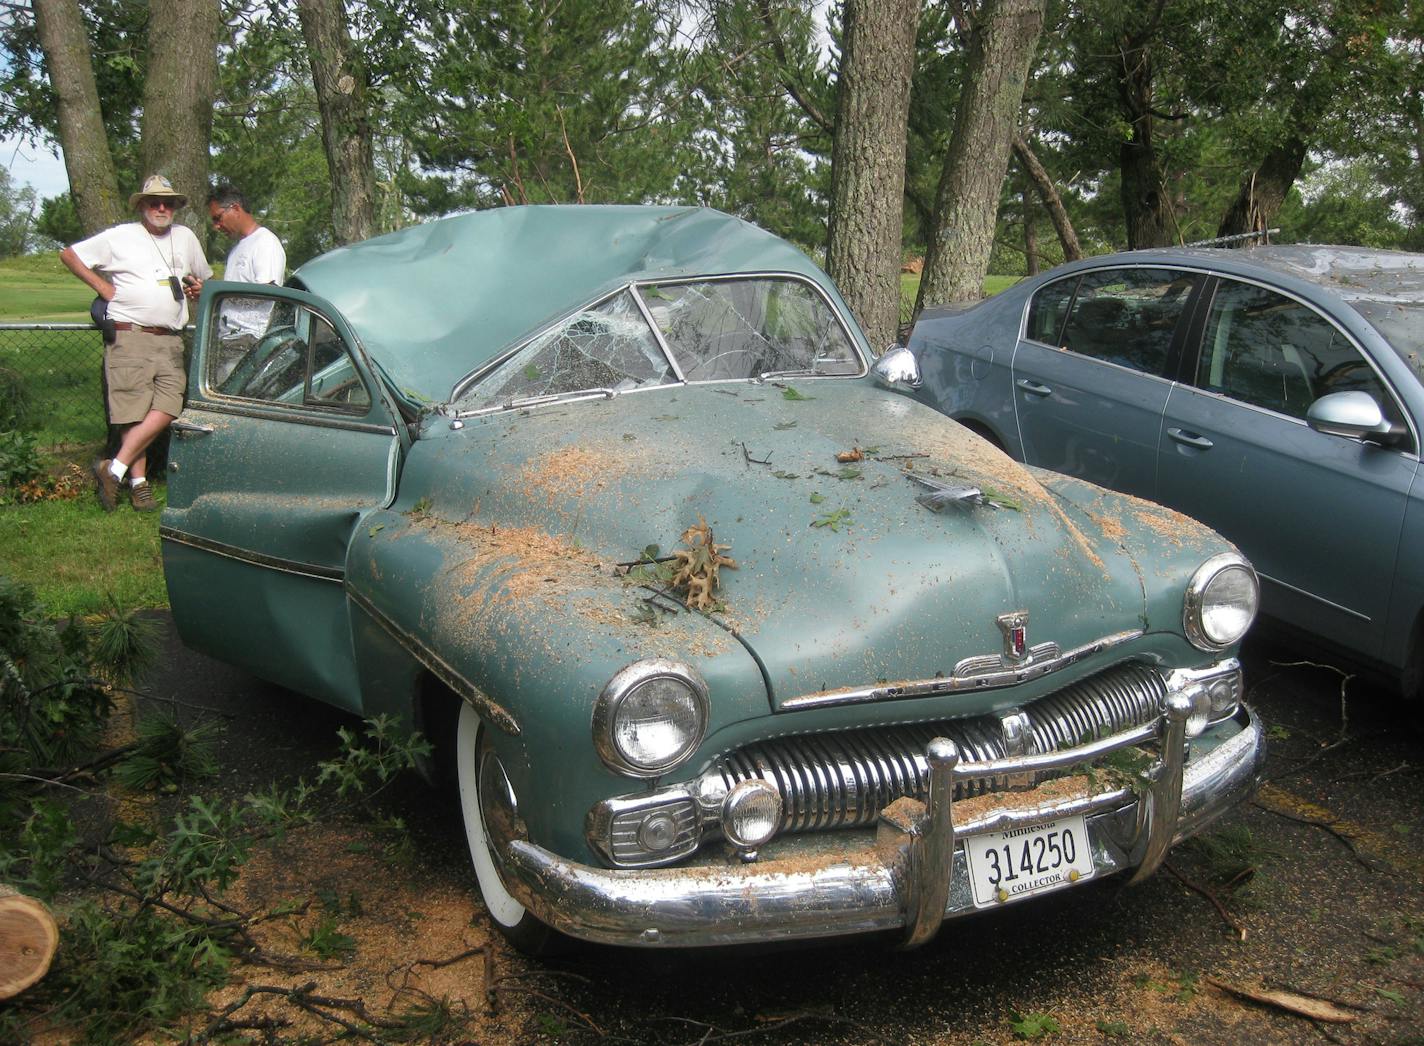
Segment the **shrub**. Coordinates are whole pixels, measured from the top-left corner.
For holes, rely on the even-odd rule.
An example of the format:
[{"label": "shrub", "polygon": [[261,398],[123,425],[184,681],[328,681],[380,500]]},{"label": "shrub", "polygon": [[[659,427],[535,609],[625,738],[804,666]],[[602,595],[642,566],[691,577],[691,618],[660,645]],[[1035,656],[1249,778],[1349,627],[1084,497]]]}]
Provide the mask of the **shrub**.
[{"label": "shrub", "polygon": [[32,407],[28,386],[21,374],[11,368],[0,366],[0,431],[23,429],[31,421]]}]

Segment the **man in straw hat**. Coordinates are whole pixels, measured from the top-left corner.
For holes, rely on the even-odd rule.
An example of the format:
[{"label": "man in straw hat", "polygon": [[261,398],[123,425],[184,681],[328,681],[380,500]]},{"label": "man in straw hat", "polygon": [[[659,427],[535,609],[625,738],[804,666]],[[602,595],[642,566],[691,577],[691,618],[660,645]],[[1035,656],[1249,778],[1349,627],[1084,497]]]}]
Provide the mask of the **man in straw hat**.
[{"label": "man in straw hat", "polygon": [[110,420],[124,432],[116,456],[94,463],[97,496],[104,511],[114,511],[124,481],[129,482],[131,507],[140,512],[158,508],[146,479],[146,449],[182,411],[186,382],[180,333],[188,319],[187,299],[196,298],[201,281],[213,275],[198,240],[188,227],[174,223],[175,210],[187,202],[162,175],[150,175],[128,202],[140,220],[111,228],[60,251],[63,263],[107,303],[107,317],[114,329],[114,341],[106,345],[104,362]]}]

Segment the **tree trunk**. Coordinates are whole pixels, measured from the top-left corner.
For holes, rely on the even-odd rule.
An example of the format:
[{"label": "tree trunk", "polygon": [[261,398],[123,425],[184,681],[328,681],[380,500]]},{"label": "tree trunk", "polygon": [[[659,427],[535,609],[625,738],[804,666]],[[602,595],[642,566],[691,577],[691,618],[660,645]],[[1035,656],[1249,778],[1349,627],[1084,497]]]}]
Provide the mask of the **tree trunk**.
[{"label": "tree trunk", "polygon": [[994,237],[998,208],[1011,145],[1017,134],[1020,107],[1029,70],[1042,29],[1046,0],[987,0],[970,34],[968,60],[951,139],[937,194],[935,222],[915,309],[916,317],[926,303],[971,300],[981,297]]},{"label": "tree trunk", "polygon": [[86,236],[94,234],[120,221],[124,212],[102,118],[85,25],[75,0],[33,0],[36,23],[49,79],[56,96],[59,138],[78,219]]},{"label": "tree trunk", "polygon": [[140,179],[155,172],[167,176],[176,190],[188,196],[188,204],[174,216],[193,230],[201,242],[205,239],[208,222],[205,200],[208,188],[209,151],[217,75],[216,51],[221,22],[219,0],[150,0],[148,34],[148,65],[144,88]]},{"label": "tree trunk", "polygon": [[22,895],[8,885],[0,884],[0,1001],[11,998],[39,981],[48,970],[58,946],[58,932],[56,924],[47,907],[38,900]]},{"label": "tree trunk", "polygon": [[1126,228],[1128,249],[1170,245],[1171,203],[1163,188],[1155,150],[1152,108],[1153,70],[1149,45],[1125,41],[1121,50],[1118,89],[1121,111],[1130,128],[1130,133],[1120,147],[1121,197]]},{"label": "tree trunk", "polygon": [[1245,180],[1238,195],[1226,212],[1216,235],[1223,237],[1254,233],[1260,234],[1261,239],[1243,238],[1239,245],[1244,246],[1254,242],[1265,242],[1264,236],[1271,222],[1279,212],[1291,187],[1299,174],[1309,146],[1299,134],[1292,134],[1288,139],[1268,151],[1258,168]]},{"label": "tree trunk", "polygon": [[1052,180],[1025,138],[1021,135],[1015,137],[1013,145],[1015,154],[1028,177],[1033,183],[1040,198],[1048,212],[1064,252],[1065,261],[1076,261],[1084,256],[1074,228]]},{"label": "tree trunk", "polygon": [[920,0],[847,0],[844,11],[843,50],[839,73],[839,101],[832,152],[832,186],[826,266],[877,351],[895,340],[899,324],[899,278],[903,223],[905,163],[909,94],[915,59],[915,41],[920,8]]},{"label": "tree trunk", "polygon": [[1035,221],[1036,217],[1030,185],[1026,181],[1020,193],[1021,199],[1026,270],[1028,276],[1036,275],[1040,270],[1040,262]]},{"label": "tree trunk", "polygon": [[366,98],[366,76],[356,59],[345,21],[345,7],[341,0],[298,0],[298,9],[320,111],[324,145],[332,188],[334,232],[339,243],[352,243],[369,238],[375,231],[375,179],[371,130]]}]

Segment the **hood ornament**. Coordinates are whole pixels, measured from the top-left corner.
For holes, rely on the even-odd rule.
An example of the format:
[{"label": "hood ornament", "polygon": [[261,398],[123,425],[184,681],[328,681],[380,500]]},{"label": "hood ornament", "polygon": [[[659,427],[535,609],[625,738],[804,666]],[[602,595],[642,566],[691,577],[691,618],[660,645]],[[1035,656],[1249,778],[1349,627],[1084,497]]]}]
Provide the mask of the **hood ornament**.
[{"label": "hood ornament", "polygon": [[1016,611],[998,616],[996,620],[1004,638],[1004,659],[1010,663],[1022,663],[1028,655],[1028,611]]},{"label": "hood ornament", "polygon": [[938,512],[950,504],[965,503],[998,509],[998,505],[984,494],[980,488],[968,485],[947,484],[908,472],[903,475],[910,481],[929,492],[916,497],[917,502],[934,512]]}]

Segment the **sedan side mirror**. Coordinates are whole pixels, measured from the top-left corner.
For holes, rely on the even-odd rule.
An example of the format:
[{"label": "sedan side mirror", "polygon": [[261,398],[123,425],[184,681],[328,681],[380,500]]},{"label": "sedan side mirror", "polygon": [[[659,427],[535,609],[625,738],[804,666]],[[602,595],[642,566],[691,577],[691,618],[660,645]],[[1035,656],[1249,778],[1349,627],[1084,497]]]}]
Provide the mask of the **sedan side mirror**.
[{"label": "sedan side mirror", "polygon": [[1343,391],[1322,396],[1309,407],[1306,417],[1307,424],[1316,431],[1355,440],[1387,444],[1395,442],[1401,431],[1387,419],[1373,397],[1362,391]]},{"label": "sedan side mirror", "polygon": [[879,383],[886,387],[893,388],[900,386],[916,389],[921,388],[922,382],[917,360],[913,352],[904,346],[896,345],[889,348],[875,363],[872,372]]}]

